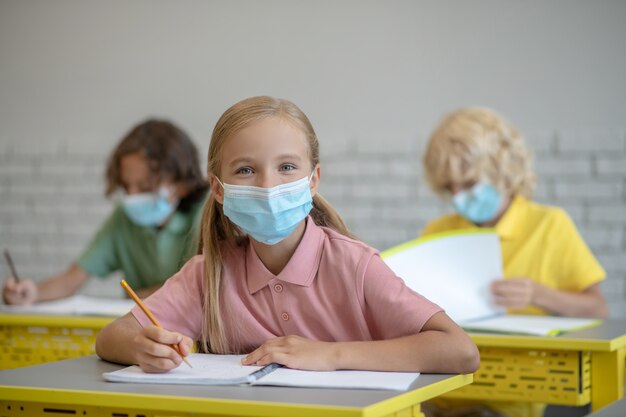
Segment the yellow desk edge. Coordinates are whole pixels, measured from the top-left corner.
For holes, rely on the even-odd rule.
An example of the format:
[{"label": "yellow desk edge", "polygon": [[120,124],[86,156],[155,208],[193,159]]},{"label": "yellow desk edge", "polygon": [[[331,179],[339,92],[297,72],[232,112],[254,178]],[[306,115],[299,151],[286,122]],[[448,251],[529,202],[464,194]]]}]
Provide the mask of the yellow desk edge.
[{"label": "yellow desk edge", "polygon": [[[519,348],[542,349],[603,351],[610,352],[626,346],[626,334],[610,340],[578,339],[563,337],[526,336],[512,335],[498,335],[475,333],[467,333],[478,346]],[[567,349],[563,347],[568,345]]]},{"label": "yellow desk edge", "polygon": [[115,319],[115,317],[66,315],[42,315],[14,313],[0,313],[0,325],[25,326],[33,326],[74,327],[97,328],[102,328]]},{"label": "yellow desk edge", "polygon": [[388,415],[396,410],[405,409],[437,396],[469,384],[473,381],[473,375],[456,375],[446,380],[435,383],[425,387],[404,393],[397,396],[363,408],[355,407],[330,406],[306,404],[271,403],[242,400],[201,398],[189,398],[174,396],[86,391],[10,386],[0,386],[0,400],[33,402],[33,398],[37,398],[37,403],[78,406],[103,406],[103,404],[116,404],[113,408],[139,410],[152,410],[165,412],[190,413],[210,410],[210,413],[229,415],[272,416],[286,417],[296,415],[307,417],[314,417],[324,412],[340,417],[371,417]]}]

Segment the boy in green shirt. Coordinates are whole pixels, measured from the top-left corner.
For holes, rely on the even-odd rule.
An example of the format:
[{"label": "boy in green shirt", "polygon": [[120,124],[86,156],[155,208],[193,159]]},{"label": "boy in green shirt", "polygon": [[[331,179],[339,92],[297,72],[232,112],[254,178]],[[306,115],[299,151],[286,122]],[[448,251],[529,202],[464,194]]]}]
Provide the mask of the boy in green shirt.
[{"label": "boy in green shirt", "polygon": [[120,189],[124,192],[119,205],[105,222],[81,256],[65,272],[36,283],[31,280],[10,277],[3,286],[4,303],[24,305],[67,297],[76,293],[88,280],[90,276],[104,277],[116,271],[121,271],[130,285],[135,288],[140,297],[145,297],[160,287],[165,280],[176,272],[197,250],[198,236],[203,204],[208,190],[208,185],[201,172],[196,147],[186,133],[170,122],[161,120],[149,120],[134,127],[122,140],[115,149],[109,159],[106,172],[107,182],[106,197],[110,196]]}]

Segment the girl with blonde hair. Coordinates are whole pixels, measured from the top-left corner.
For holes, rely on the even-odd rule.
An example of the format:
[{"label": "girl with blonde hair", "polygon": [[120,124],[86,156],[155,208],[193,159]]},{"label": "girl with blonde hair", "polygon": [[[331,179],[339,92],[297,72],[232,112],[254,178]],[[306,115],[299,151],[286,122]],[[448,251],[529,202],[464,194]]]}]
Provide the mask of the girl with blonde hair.
[{"label": "girl with blonde hair", "polygon": [[308,119],[297,106],[286,100],[262,96],[246,99],[230,107],[217,122],[210,142],[208,168],[212,191],[204,208],[200,254],[193,258],[158,291],[145,301],[165,329],[152,326],[140,310],[135,310],[106,327],[98,336],[96,350],[103,359],[125,364],[139,364],[146,372],[162,372],[176,367],[182,362],[179,356],[169,345],[177,342],[186,355],[196,341],[203,352],[247,354],[242,363],[246,365],[261,365],[276,362],[292,368],[316,370],[353,369],[469,373],[478,367],[478,351],[471,340],[439,307],[407,288],[382,261],[376,251],[353,238],[339,215],[317,192],[320,180],[319,147],[316,135]]}]

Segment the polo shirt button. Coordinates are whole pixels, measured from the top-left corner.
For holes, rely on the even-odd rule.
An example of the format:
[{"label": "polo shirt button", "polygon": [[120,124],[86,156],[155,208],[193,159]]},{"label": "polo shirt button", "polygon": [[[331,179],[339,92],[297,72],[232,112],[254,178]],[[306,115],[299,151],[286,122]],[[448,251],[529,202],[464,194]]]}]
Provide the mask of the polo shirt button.
[{"label": "polo shirt button", "polygon": [[274,290],[279,293],[282,292],[283,288],[284,287],[280,284],[277,284],[274,286]]},{"label": "polo shirt button", "polygon": [[283,312],[281,316],[284,321],[288,321],[289,319],[289,315],[287,313]]}]

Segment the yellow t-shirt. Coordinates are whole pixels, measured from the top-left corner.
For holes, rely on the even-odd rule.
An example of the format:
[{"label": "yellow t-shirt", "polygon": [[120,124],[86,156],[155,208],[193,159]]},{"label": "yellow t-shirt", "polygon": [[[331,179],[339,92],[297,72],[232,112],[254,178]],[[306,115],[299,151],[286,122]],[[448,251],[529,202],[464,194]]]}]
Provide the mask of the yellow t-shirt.
[{"label": "yellow t-shirt", "polygon": [[[545,286],[564,291],[580,292],[604,279],[606,273],[583,240],[573,222],[564,210],[531,202],[521,196],[516,196],[506,212],[494,228],[500,237],[504,272],[504,279],[516,277],[526,277]],[[544,404],[535,403],[488,401],[476,401],[456,399],[435,399],[433,403],[443,408],[456,408],[478,404],[484,404],[506,416],[517,417],[534,417],[543,415]],[[454,213],[430,222],[423,231],[423,235],[446,231],[478,227]],[[509,309],[509,313],[545,315],[549,313],[540,308],[532,306],[524,309]]]},{"label": "yellow t-shirt", "polygon": [[[604,279],[606,274],[578,232],[573,222],[564,210],[531,202],[521,196],[516,196],[504,215],[494,228],[500,237],[504,272],[504,278],[525,277],[550,288],[572,292],[580,292]],[[478,227],[456,214],[442,217],[428,224],[422,233],[425,235],[445,231]],[[544,315],[548,313],[537,307],[529,307],[524,309],[509,310],[509,313]]]}]

